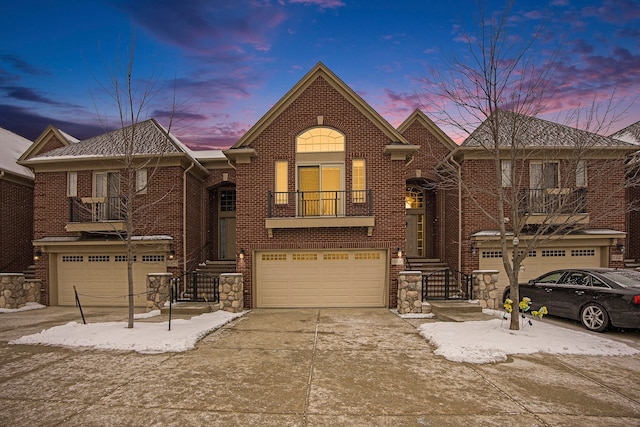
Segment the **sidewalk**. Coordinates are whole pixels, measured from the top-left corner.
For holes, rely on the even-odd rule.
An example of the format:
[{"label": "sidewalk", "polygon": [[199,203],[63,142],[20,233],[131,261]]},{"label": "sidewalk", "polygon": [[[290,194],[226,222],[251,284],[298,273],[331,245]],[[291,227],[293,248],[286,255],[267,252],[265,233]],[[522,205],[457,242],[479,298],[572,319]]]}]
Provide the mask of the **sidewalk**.
[{"label": "sidewalk", "polygon": [[[640,364],[637,357],[556,356],[541,354],[513,358],[505,363],[489,365],[458,364],[433,355],[432,346],[418,334],[414,326],[385,309],[336,309],[256,310],[204,338],[193,351],[174,354],[144,355],[120,352],[8,345],[7,341],[57,324],[80,320],[77,311],[55,307],[30,316],[27,312],[0,316],[0,425],[213,425],[353,425],[466,426],[494,425],[565,426],[597,425],[618,426],[640,425]],[[93,321],[126,320],[126,310],[92,309],[86,314]]]}]

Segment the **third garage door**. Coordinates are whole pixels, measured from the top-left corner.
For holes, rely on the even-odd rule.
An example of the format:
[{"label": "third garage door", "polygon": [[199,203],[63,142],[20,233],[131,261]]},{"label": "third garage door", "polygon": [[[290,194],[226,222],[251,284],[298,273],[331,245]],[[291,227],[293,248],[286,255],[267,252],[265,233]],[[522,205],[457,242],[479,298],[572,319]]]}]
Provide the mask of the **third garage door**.
[{"label": "third garage door", "polygon": [[387,257],[385,250],[328,250],[324,251],[280,251],[256,252],[256,307],[282,308],[287,307],[385,307],[385,292]]}]

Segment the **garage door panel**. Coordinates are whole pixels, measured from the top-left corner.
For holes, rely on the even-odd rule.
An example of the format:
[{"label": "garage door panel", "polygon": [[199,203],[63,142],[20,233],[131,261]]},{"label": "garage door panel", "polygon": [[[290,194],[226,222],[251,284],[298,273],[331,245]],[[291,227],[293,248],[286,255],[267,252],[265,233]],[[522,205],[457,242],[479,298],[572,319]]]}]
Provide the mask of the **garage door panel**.
[{"label": "garage door panel", "polygon": [[[73,287],[75,286],[79,296],[81,304],[87,306],[128,306],[128,278],[126,257],[118,254],[88,255],[81,254],[59,255],[57,263],[58,273],[58,305],[75,305],[75,295]],[[166,272],[165,262],[159,262],[164,259],[164,255],[144,255],[145,262],[137,258],[133,265],[134,287],[134,305],[139,306],[146,306],[146,278],[148,273]]]},{"label": "garage door panel", "polygon": [[384,250],[355,251],[275,252],[258,252],[256,258],[256,290],[258,307],[382,307],[385,303],[386,254]]}]

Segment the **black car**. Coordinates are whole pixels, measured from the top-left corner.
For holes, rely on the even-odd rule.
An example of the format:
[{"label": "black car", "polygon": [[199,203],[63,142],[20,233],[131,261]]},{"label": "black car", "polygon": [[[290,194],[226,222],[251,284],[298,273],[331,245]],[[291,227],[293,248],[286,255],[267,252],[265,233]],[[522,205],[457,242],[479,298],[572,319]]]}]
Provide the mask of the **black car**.
[{"label": "black car", "polygon": [[[588,329],[592,331],[601,332],[612,326],[622,328],[640,328],[640,271],[605,268],[584,268],[552,271],[519,286],[520,297],[527,297],[531,299],[531,310],[537,310],[542,306],[546,306],[550,315],[578,320]],[[509,298],[509,287],[504,294],[505,299]]]}]

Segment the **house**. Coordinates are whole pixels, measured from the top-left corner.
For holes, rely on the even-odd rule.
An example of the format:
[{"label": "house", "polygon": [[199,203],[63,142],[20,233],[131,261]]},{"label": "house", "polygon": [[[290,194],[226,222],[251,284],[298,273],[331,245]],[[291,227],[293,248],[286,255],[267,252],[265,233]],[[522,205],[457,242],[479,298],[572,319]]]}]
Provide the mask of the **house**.
[{"label": "house", "polygon": [[[78,142],[53,127],[48,127],[20,158],[20,164],[33,170],[35,174],[35,215],[33,243],[39,259],[35,262],[36,276],[41,279],[44,291],[43,302],[50,305],[75,305],[74,286],[82,296],[86,305],[127,305],[127,255],[123,235],[127,216],[134,216],[132,235],[136,304],[145,305],[146,273],[170,272],[176,275],[198,263],[203,245],[203,212],[205,200],[201,182],[210,174],[191,154],[189,150],[153,119]],[[126,196],[128,185],[135,186],[135,197],[129,201]],[[130,154],[130,162],[125,162],[124,152]]]},{"label": "house", "polygon": [[[627,230],[628,234],[625,257],[629,266],[640,267],[640,169],[638,159],[640,156],[640,151],[637,151],[629,164],[629,178],[630,184],[627,190],[628,205],[627,214]],[[611,135],[611,137],[640,147],[640,121],[639,121]]]},{"label": "house", "polygon": [[14,273],[23,271],[33,263],[33,249],[31,243],[33,232],[33,199],[34,175],[31,170],[15,163],[21,155],[33,142],[0,127],[0,237],[3,241],[0,245],[0,273]]},{"label": "house", "polygon": [[[556,268],[579,267],[624,267],[624,251],[627,244],[626,225],[625,171],[627,157],[638,148],[629,143],[536,118],[499,110],[479,126],[451,156],[452,169],[458,171],[462,180],[461,197],[457,200],[459,219],[452,215],[446,218],[448,228],[455,228],[459,220],[461,241],[458,261],[466,273],[477,269],[500,271],[501,285],[506,286],[508,282],[503,266],[497,198],[499,192],[514,202],[505,204],[505,227],[508,238],[509,257],[513,256],[513,249],[526,250],[535,238],[536,243],[529,252],[519,273],[519,281],[526,281]],[[500,123],[498,144],[494,144],[492,123]],[[501,180],[496,180],[496,163],[500,169]],[[456,255],[446,260],[452,265]]]},{"label": "house", "polygon": [[[322,63],[318,63],[229,149],[193,152],[153,119],[78,142],[50,126],[21,157],[19,163],[35,172],[35,225],[33,245],[40,258],[36,263],[37,277],[43,280],[46,304],[74,305],[74,285],[87,305],[125,305],[127,257],[123,237],[128,219],[135,215],[133,265],[138,305],[144,305],[145,274],[167,272],[177,278],[190,271],[206,269],[215,264],[244,275],[243,303],[246,308],[315,307],[397,307],[399,272],[427,267],[456,269],[468,274],[477,269],[502,269],[497,226],[479,212],[496,208],[488,177],[495,176],[496,159],[484,147],[486,123],[459,147],[421,111],[416,110],[396,129]],[[571,223],[569,236],[544,242],[527,260],[521,279],[560,265],[621,266],[625,241],[624,192],[612,191],[624,182],[624,158],[632,151],[631,144],[527,117],[528,131],[519,135],[525,157],[515,158],[506,143],[497,150],[503,171],[513,173],[511,185],[527,204],[515,207],[508,216],[526,221],[525,232],[565,218],[548,229],[550,233]],[[572,202],[577,210],[552,217],[540,207],[540,200]],[[575,148],[578,143],[585,145],[579,157]]]}]

